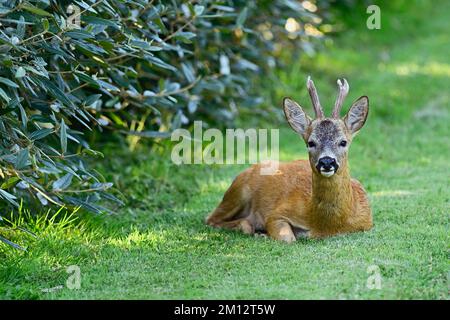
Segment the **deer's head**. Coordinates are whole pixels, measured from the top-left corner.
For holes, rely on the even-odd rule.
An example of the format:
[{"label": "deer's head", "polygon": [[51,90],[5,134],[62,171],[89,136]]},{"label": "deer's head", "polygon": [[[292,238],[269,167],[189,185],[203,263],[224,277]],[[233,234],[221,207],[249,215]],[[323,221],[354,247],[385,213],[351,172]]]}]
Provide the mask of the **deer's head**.
[{"label": "deer's head", "polygon": [[345,79],[337,81],[339,88],[339,93],[333,110],[332,117],[325,117],[313,82],[308,76],[307,86],[315,112],[315,119],[311,119],[297,103],[288,97],[283,100],[284,113],[292,129],[302,136],[307,145],[311,167],[316,173],[326,177],[330,177],[339,172],[339,168],[347,166],[347,154],[353,137],[365,123],[368,114],[369,106],[368,96],[362,96],[353,103],[348,112],[343,118],[339,117],[343,102],[349,91],[349,85]]}]

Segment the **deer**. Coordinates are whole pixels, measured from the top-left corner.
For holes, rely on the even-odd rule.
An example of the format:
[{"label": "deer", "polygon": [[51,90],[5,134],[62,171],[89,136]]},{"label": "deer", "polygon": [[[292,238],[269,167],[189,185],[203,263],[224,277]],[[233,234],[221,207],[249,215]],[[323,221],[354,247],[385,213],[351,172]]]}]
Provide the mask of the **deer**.
[{"label": "deer", "polygon": [[276,163],[278,169],[272,175],[261,175],[261,168],[268,163],[257,163],[238,175],[225,193],[222,200],[215,210],[206,217],[206,224],[213,227],[237,230],[250,235],[263,235],[289,244],[300,238],[319,239],[354,232],[370,230],[373,225],[371,209],[366,191],[358,180],[351,178],[348,163],[348,151],[354,137],[367,121],[369,107],[369,100],[367,96],[362,96],[353,103],[345,116],[340,119],[340,113],[344,101],[349,91],[347,79],[337,80],[339,90],[331,116],[325,118],[314,83],[309,76],[306,83],[315,114],[315,119],[310,118],[305,112],[302,107],[289,97],[283,98],[283,108],[288,124],[305,141],[308,152],[309,160],[302,159],[287,163]]}]

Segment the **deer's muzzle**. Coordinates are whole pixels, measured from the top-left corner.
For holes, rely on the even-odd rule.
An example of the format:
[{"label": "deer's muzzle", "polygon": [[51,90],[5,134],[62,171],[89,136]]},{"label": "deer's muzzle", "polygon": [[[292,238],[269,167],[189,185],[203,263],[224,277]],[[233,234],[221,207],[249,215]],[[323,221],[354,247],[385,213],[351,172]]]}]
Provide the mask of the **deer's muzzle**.
[{"label": "deer's muzzle", "polygon": [[329,177],[331,176],[338,170],[339,166],[337,163],[336,159],[333,158],[328,156],[326,156],[319,159],[316,166],[317,171],[321,173],[321,175],[326,176],[324,177]]}]

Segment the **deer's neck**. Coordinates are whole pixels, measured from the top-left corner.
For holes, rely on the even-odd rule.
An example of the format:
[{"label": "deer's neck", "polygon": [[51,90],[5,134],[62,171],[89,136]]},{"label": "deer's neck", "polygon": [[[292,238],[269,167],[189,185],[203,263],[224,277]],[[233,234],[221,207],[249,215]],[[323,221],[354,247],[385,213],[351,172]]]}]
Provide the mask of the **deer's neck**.
[{"label": "deer's neck", "polygon": [[324,223],[330,222],[331,223],[336,220],[341,220],[351,215],[353,208],[353,193],[350,174],[347,165],[340,168],[340,171],[331,177],[327,178],[313,171],[312,180],[312,214]]}]

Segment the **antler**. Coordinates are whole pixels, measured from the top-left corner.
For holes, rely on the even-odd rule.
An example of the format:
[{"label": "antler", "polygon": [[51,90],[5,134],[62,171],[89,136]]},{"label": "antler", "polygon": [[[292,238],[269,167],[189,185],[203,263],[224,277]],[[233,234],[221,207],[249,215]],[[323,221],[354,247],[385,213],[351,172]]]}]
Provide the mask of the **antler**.
[{"label": "antler", "polygon": [[339,79],[338,78],[337,83],[339,87],[339,93],[337,98],[335,104],[332,115],[333,118],[339,118],[341,107],[342,109],[343,102],[347,95],[349,91],[349,86],[346,80],[347,79],[343,79],[343,82]]},{"label": "antler", "polygon": [[310,76],[308,76],[307,83],[307,88],[311,98],[315,113],[316,114],[316,118],[322,118],[325,116],[324,115],[318,96],[317,91],[313,82]]}]

